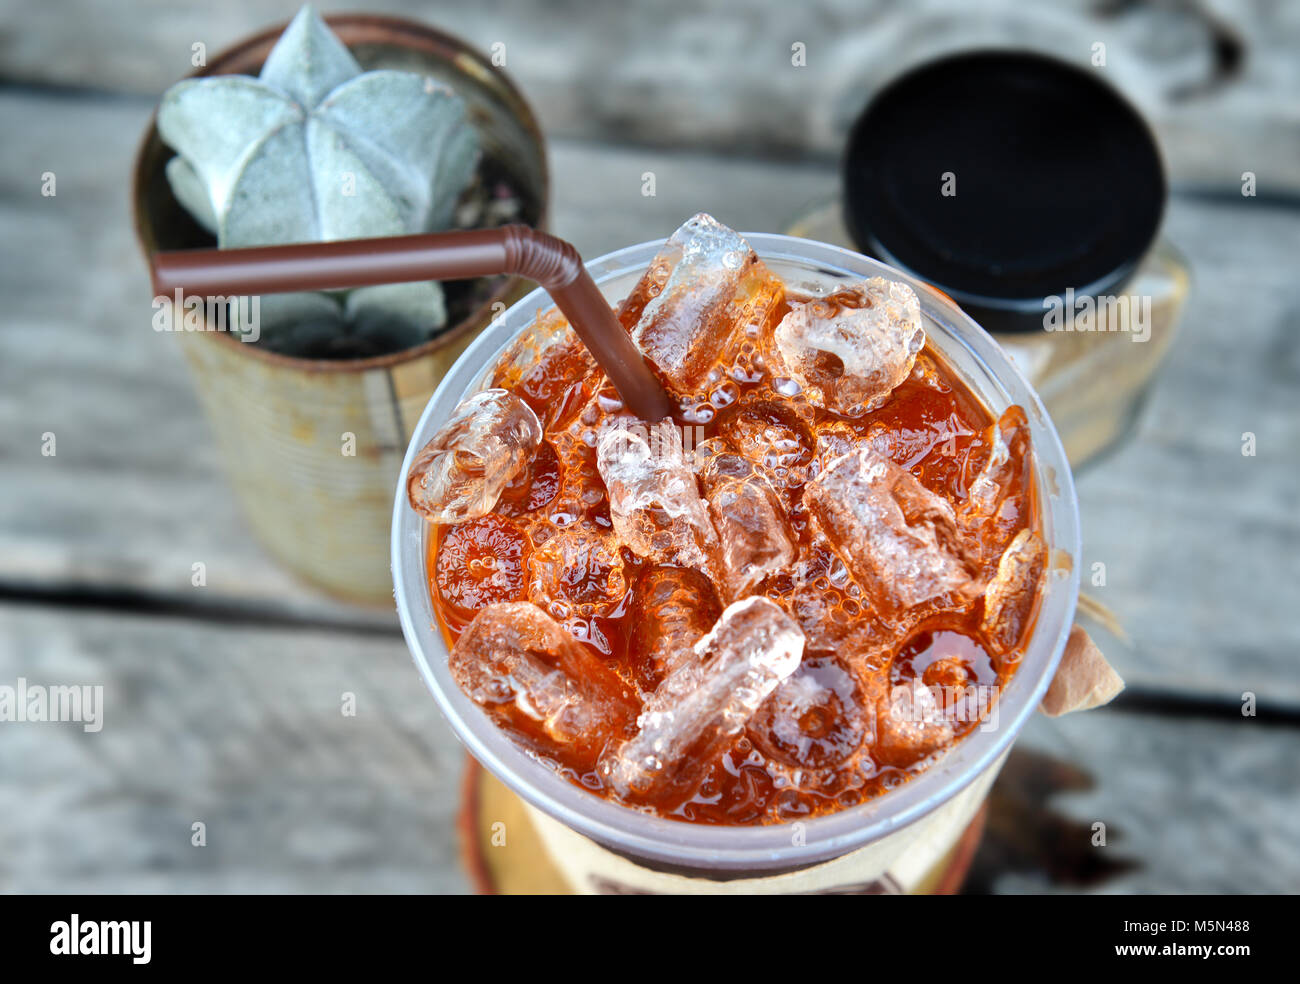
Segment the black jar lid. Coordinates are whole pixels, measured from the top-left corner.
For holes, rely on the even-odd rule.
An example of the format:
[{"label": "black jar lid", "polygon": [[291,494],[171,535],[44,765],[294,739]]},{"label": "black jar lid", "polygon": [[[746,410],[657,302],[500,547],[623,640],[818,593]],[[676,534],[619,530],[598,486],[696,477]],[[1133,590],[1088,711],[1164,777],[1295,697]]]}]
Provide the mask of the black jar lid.
[{"label": "black jar lid", "polygon": [[940,288],[989,331],[1042,330],[1046,298],[1067,293],[1106,295],[1130,276],[1157,235],[1166,196],[1166,181],[1155,137],[1139,113],[1099,76],[1105,69],[1085,70],[1052,58],[1023,52],[977,51],[930,61],[893,80],[872,99],[853,127],[844,161],[845,224],[859,248]]}]

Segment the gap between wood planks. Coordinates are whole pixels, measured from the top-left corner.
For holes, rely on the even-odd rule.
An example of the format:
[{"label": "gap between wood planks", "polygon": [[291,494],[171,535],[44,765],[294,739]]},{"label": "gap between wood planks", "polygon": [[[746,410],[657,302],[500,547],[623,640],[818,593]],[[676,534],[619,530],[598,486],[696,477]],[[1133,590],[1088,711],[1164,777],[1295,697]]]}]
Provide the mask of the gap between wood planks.
[{"label": "gap between wood planks", "polygon": [[219,599],[212,601],[186,602],[157,596],[142,590],[106,587],[93,584],[64,584],[57,587],[44,587],[0,582],[0,605],[40,606],[79,611],[179,619],[230,626],[249,627],[323,629],[364,637],[401,638],[401,630],[394,610],[391,623],[359,621],[343,615],[336,617],[299,614],[281,609]]},{"label": "gap between wood planks", "polygon": [[[0,583],[0,605],[47,607],[90,613],[143,616],[184,620],[241,628],[276,628],[325,629],[363,638],[400,638],[402,634],[395,615],[391,625],[355,621],[343,616],[335,618],[307,615],[219,599],[211,602],[183,602],[129,589],[108,589],[94,585],[64,585],[57,589]],[[1168,718],[1231,721],[1242,719],[1241,703],[1231,698],[1177,693],[1141,687],[1129,687],[1108,706],[1110,710],[1132,714],[1149,714]],[[1254,723],[1274,727],[1300,727],[1300,707],[1257,701]]]}]

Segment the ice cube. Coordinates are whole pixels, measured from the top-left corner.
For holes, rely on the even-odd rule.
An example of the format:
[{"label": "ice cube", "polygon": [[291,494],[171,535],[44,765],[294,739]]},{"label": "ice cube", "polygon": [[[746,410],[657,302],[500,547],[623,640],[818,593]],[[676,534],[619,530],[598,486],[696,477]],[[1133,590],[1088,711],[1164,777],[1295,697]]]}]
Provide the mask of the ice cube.
[{"label": "ice cube", "polygon": [[548,517],[558,528],[578,523],[595,524],[607,530],[610,526],[606,490],[596,467],[596,447],[599,433],[619,419],[622,406],[616,399],[616,391],[601,375],[600,381],[573,412],[561,429],[548,430],[548,439],[553,443],[562,466],[560,487],[547,510]]},{"label": "ice cube", "polygon": [[842,609],[842,596],[827,584],[825,588],[804,579],[793,579],[789,586],[779,583],[784,580],[778,576],[777,583],[765,587],[765,595],[777,599],[800,625],[805,635],[807,653],[833,653],[838,651],[850,634],[853,622]]},{"label": "ice cube", "polygon": [[628,589],[628,581],[623,558],[616,540],[611,533],[561,528],[531,552],[528,563],[530,575],[528,592],[531,601],[560,621],[576,617],[608,616],[621,604]]},{"label": "ice cube", "polygon": [[934,691],[917,678],[892,688],[876,701],[876,725],[872,755],[882,765],[905,768],[949,744],[955,737],[954,728]]},{"label": "ice cube", "polygon": [[467,695],[500,721],[526,734],[539,754],[564,754],[590,767],[610,740],[624,737],[637,717],[637,705],[623,681],[597,657],[580,644],[542,610],[527,602],[493,604],[481,610],[457,640],[449,655],[449,667],[456,682]]},{"label": "ice cube", "polygon": [[1019,645],[1028,626],[1047,559],[1046,545],[1035,532],[1027,529],[1018,533],[999,561],[997,573],[985,589],[982,631],[997,655],[1009,653]]},{"label": "ice cube", "polygon": [[407,496],[412,507],[430,522],[450,525],[483,516],[491,511],[508,482],[523,470],[541,442],[542,428],[533,410],[516,395],[501,389],[487,389],[462,402],[414,460],[407,478]]},{"label": "ice cube", "polygon": [[778,489],[800,487],[807,479],[808,466],[812,462],[814,442],[807,425],[789,408],[774,402],[758,400],[746,402],[720,417],[716,431],[735,451],[746,456],[764,469],[773,485]]},{"label": "ice cube", "polygon": [[784,294],[783,283],[766,268],[743,237],[702,212],[684,223],[670,238],[619,312],[639,349],[681,395],[695,394],[739,328],[757,333],[766,331]]},{"label": "ice cube", "polygon": [[526,466],[504,488],[498,500],[495,511],[501,515],[511,517],[522,517],[542,509],[555,499],[565,476],[553,443],[544,440],[540,443],[536,452]]},{"label": "ice cube", "polygon": [[654,566],[645,570],[637,580],[629,613],[631,629],[628,645],[629,657],[643,679],[655,686],[683,662],[694,659],[693,645],[712,628],[723,610],[712,582],[701,574],[688,568]]},{"label": "ice cube", "polygon": [[439,537],[432,574],[432,585],[442,603],[466,620],[491,603],[519,601],[524,597],[528,579],[527,562],[529,543],[526,531],[510,519],[497,514],[491,514],[452,525]]},{"label": "ice cube", "polygon": [[784,764],[815,770],[827,769],[841,763],[861,746],[869,731],[869,709],[857,677],[836,656],[806,657],[793,674],[776,688],[760,708],[750,725],[749,732],[762,753]]},{"label": "ice cube", "polygon": [[[863,437],[858,428],[843,420],[831,420],[817,427],[815,439],[816,455],[820,470],[834,460],[868,443]],[[870,446],[875,447],[874,442]]]},{"label": "ice cube", "polygon": [[600,434],[597,445],[597,469],[606,486],[612,525],[621,543],[638,555],[660,563],[673,563],[707,572],[711,572],[718,544],[717,535],[710,522],[706,503],[700,495],[695,476],[685,459],[680,430],[670,420],[651,427],[621,419]]},{"label": "ice cube", "polygon": [[539,313],[531,326],[521,334],[499,361],[492,385],[517,392],[546,423],[548,430],[564,427],[604,381],[604,375],[585,345],[556,309]]},{"label": "ice cube", "polygon": [[779,496],[761,472],[746,458],[733,452],[712,455],[705,468],[702,479],[713,525],[718,535],[720,567],[729,599],[740,598],[752,591],[769,574],[787,567],[795,557],[796,539]]},{"label": "ice cube", "polygon": [[805,395],[813,404],[850,416],[860,416],[881,406],[895,387],[908,377],[925,342],[918,297],[909,285],[876,277],[821,298],[793,304],[776,329],[776,344],[789,374],[802,386]]},{"label": "ice cube", "polygon": [[682,802],[693,793],[716,758],[732,744],[770,693],[799,667],[805,641],[798,625],[775,604],[764,597],[751,597],[728,606],[712,630],[692,647],[696,659],[685,661],[672,671],[644,704],[635,737],[604,756],[600,768],[616,792],[632,801],[655,800],[661,807]]},{"label": "ice cube", "polygon": [[985,440],[990,446],[990,455],[968,489],[967,509],[972,515],[990,516],[995,513],[1009,485],[1024,466],[1030,436],[1023,408],[1012,404],[985,434]]},{"label": "ice cube", "polygon": [[1011,405],[983,436],[990,449],[989,457],[970,485],[959,518],[973,542],[979,545],[983,558],[991,562],[1005,547],[1013,531],[1027,522],[1029,510],[1025,492],[1029,489],[1030,429],[1022,407]]},{"label": "ice cube", "polygon": [[[849,581],[850,592],[839,590],[824,576],[811,580],[795,578],[787,585],[784,575],[778,575],[763,585],[763,594],[778,601],[799,623],[806,639],[805,652],[810,655],[837,655],[855,668],[875,668],[889,661],[898,642],[899,630],[895,625],[877,617],[870,606],[862,603],[859,589]],[[843,571],[842,563],[834,557],[834,566]]]},{"label": "ice cube", "polygon": [[965,548],[950,504],[921,485],[915,477],[866,445],[830,462],[805,489],[804,502],[832,548],[862,590],[875,599],[891,599],[908,608],[953,591],[972,598],[978,590],[964,556]]}]

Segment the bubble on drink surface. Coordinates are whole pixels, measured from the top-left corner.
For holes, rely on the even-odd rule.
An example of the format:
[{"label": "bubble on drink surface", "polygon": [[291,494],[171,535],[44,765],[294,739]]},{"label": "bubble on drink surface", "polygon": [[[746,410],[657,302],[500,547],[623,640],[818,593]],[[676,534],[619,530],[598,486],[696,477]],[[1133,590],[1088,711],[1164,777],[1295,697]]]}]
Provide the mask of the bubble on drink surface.
[{"label": "bubble on drink surface", "polygon": [[416,456],[407,477],[408,499],[412,507],[429,521],[438,524],[458,523],[491,513],[506,485],[525,468],[542,439],[542,428],[534,411],[519,397],[502,389],[487,389],[462,402],[435,435]]},{"label": "bubble on drink surface", "polygon": [[528,560],[529,576],[528,592],[530,600],[560,621],[574,617],[608,616],[621,604],[628,590],[628,581],[624,560],[617,542],[611,533],[576,529],[560,529],[532,552]]},{"label": "bubble on drink surface", "polygon": [[806,657],[795,672],[777,687],[759,709],[749,727],[749,733],[764,754],[782,763],[812,770],[833,768],[857,751],[868,734],[870,722],[865,698],[857,677],[835,656]]},{"label": "bubble on drink surface", "polygon": [[1027,528],[1017,534],[1000,559],[997,572],[985,590],[981,630],[997,655],[1004,655],[1015,649],[1021,642],[1028,627],[1047,560],[1047,547],[1040,536]]},{"label": "bubble on drink surface", "polygon": [[527,736],[534,750],[547,756],[563,752],[566,758],[590,768],[608,743],[626,736],[637,715],[637,705],[626,684],[599,658],[590,652],[545,613],[529,602],[494,604],[481,610],[455,643],[449,657],[449,669],[460,688],[498,720]]},{"label": "bubble on drink surface", "polygon": [[619,312],[639,349],[681,396],[697,393],[738,329],[753,325],[769,328],[785,291],[782,282],[768,270],[741,236],[702,212],[684,223],[669,239]]},{"label": "bubble on drink surface", "polygon": [[795,558],[797,542],[780,497],[762,473],[749,459],[733,452],[712,455],[703,471],[702,480],[711,518],[719,540],[719,564],[726,594],[731,599],[743,597],[755,589],[768,574],[786,568]]},{"label": "bubble on drink surface", "polygon": [[925,341],[918,297],[907,284],[876,277],[820,298],[793,303],[775,331],[776,345],[789,374],[802,386],[805,396],[815,405],[849,416],[860,416],[881,406],[892,391],[909,376]]},{"label": "bubble on drink surface", "polygon": [[718,541],[694,475],[685,458],[680,430],[670,420],[651,427],[621,420],[601,432],[597,445],[597,469],[606,486],[611,523],[620,542],[639,556],[661,563],[679,564],[711,574]]},{"label": "bubble on drink surface", "polygon": [[909,608],[953,591],[969,599],[979,592],[965,558],[965,547],[951,504],[928,490],[911,474],[868,447],[861,447],[829,463],[805,489],[804,502],[827,541],[861,589],[877,599],[890,599]]},{"label": "bubble on drink surface", "polygon": [[635,584],[629,613],[631,628],[628,641],[628,656],[641,678],[651,682],[650,690],[685,661],[694,659],[693,645],[714,626],[722,611],[713,583],[705,576],[690,568],[655,566],[643,571]]},{"label": "bubble on drink surface", "polygon": [[689,799],[716,759],[731,746],[772,691],[795,672],[802,658],[804,638],[797,624],[774,603],[763,597],[752,597],[729,605],[713,628],[693,646],[694,659],[682,662],[667,676],[643,706],[636,736],[604,756],[599,767],[614,791],[632,802],[652,801],[665,808]]}]

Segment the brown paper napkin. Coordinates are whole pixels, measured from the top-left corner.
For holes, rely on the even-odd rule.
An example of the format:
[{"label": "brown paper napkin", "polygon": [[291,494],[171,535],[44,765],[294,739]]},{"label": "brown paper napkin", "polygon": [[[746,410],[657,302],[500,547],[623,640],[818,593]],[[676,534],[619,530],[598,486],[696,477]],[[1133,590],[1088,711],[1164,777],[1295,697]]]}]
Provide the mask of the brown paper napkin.
[{"label": "brown paper napkin", "polygon": [[1125,688],[1124,681],[1111,666],[1083,628],[1076,623],[1072,628],[1058,669],[1040,705],[1040,711],[1054,718],[1073,711],[1090,709],[1106,704]]}]

